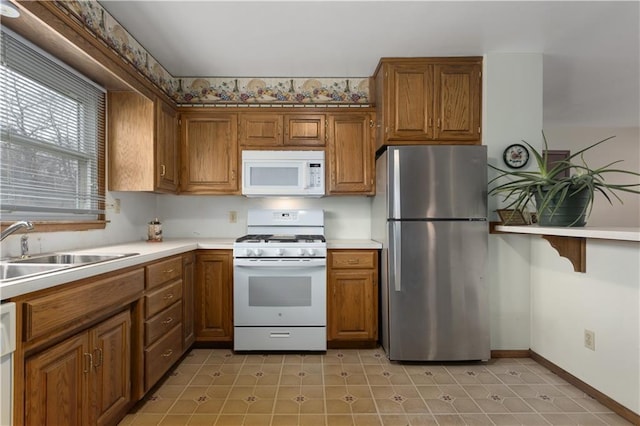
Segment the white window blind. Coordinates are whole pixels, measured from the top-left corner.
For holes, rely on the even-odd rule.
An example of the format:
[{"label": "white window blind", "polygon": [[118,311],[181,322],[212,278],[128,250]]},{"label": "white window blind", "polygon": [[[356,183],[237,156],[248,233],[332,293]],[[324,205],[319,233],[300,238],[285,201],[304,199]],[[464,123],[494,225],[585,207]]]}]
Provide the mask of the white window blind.
[{"label": "white window blind", "polygon": [[2,219],[57,220],[97,220],[104,212],[104,136],[105,94],[104,90],[15,34],[2,29],[1,35],[0,80],[0,205]]}]

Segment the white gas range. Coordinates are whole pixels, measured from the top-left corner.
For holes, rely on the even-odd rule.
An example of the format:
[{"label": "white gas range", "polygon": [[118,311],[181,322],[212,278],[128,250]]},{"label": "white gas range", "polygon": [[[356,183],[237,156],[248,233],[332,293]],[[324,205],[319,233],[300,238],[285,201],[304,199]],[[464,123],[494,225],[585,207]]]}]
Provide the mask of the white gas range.
[{"label": "white gas range", "polygon": [[234,350],[297,350],[326,351],[326,242],[324,236],[324,212],[320,210],[249,210],[247,219],[248,235],[237,239],[233,247],[234,267]]}]

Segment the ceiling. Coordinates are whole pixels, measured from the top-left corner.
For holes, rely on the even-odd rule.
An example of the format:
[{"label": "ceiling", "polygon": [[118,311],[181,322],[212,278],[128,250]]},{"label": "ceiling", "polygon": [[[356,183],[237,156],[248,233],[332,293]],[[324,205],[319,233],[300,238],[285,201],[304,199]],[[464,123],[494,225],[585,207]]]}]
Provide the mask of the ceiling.
[{"label": "ceiling", "polygon": [[431,56],[473,56],[499,52],[542,53],[544,66],[544,126],[640,126],[640,2],[522,1],[443,1],[290,1],[284,2],[262,1],[100,1],[102,6],[117,20],[175,77],[364,77],[372,74],[380,57]]}]

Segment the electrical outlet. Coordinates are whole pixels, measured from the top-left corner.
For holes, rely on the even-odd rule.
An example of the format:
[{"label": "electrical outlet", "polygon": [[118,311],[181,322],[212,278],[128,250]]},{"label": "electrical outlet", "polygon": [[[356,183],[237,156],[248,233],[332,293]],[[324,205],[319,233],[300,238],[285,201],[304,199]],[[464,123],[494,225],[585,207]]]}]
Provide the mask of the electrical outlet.
[{"label": "electrical outlet", "polygon": [[121,201],[119,198],[115,198],[114,201],[114,212],[115,214],[119,214],[121,209]]},{"label": "electrical outlet", "polygon": [[236,223],[237,221],[237,211],[229,211],[229,223]]},{"label": "electrical outlet", "polygon": [[589,349],[595,351],[595,332],[590,330],[585,329],[584,332],[584,346]]}]

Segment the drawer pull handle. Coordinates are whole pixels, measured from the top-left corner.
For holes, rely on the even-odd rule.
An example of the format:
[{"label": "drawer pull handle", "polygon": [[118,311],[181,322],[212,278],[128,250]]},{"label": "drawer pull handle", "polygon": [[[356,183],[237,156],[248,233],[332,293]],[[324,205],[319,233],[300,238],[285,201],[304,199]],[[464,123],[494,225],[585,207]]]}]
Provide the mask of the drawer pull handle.
[{"label": "drawer pull handle", "polygon": [[85,362],[87,358],[88,358],[88,367],[86,366],[86,361],[85,363],[85,368],[83,371],[83,373],[89,373],[89,372],[93,367],[93,357],[91,353],[84,353],[85,359]]},{"label": "drawer pull handle", "polygon": [[273,338],[289,338],[290,336],[290,332],[270,332],[270,337]]},{"label": "drawer pull handle", "polygon": [[173,267],[172,269],[164,270],[163,272],[164,274],[168,274],[173,273],[175,269]]},{"label": "drawer pull handle", "polygon": [[161,357],[168,357],[172,355],[173,351],[174,350],[170,349],[161,355],[163,356]]},{"label": "drawer pull handle", "polygon": [[165,300],[169,300],[173,298],[174,297],[173,293],[169,293],[165,295],[164,298]]},{"label": "drawer pull handle", "polygon": [[359,259],[349,259],[348,262],[348,264],[359,264]]},{"label": "drawer pull handle", "polygon": [[162,322],[162,324],[167,325],[173,322],[173,318],[172,317],[168,317],[165,321]]}]

